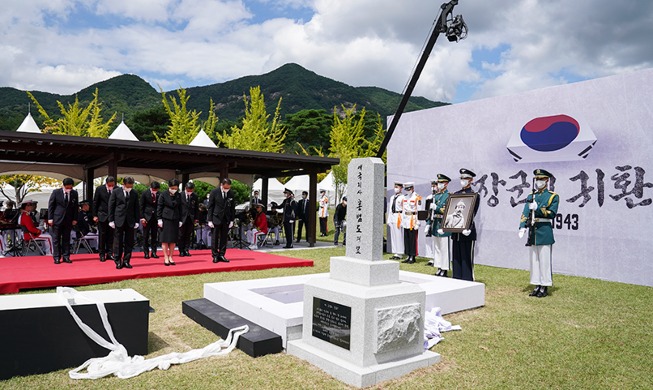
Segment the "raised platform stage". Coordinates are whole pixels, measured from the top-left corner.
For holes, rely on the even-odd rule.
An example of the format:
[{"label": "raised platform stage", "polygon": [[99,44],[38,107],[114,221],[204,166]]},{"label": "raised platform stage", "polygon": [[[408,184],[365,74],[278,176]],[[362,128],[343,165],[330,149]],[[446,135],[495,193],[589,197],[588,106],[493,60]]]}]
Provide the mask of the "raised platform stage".
[{"label": "raised platform stage", "polygon": [[97,254],[81,254],[71,256],[72,264],[63,263],[55,265],[51,256],[33,256],[0,258],[0,294],[16,293],[23,289],[50,288],[60,286],[78,286],[112,282],[130,279],[185,275],[216,272],[244,271],[292,267],[313,267],[313,261],[286,257],[263,252],[237,249],[228,249],[227,256],[231,263],[213,263],[210,250],[191,251],[192,257],[175,257],[176,266],[164,266],[162,256],[158,259],[143,259],[143,252],[134,252],[131,261],[132,269],[116,269],[113,261],[100,262]]}]

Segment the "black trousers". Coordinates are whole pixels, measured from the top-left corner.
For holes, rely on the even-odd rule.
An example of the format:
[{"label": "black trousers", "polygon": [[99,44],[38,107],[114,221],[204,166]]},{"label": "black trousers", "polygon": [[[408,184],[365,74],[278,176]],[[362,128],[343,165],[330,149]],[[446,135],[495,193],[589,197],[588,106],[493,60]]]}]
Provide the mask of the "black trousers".
[{"label": "black trousers", "polygon": [[183,223],[179,230],[179,238],[177,243],[180,253],[185,252],[189,250],[191,245],[191,237],[194,230],[194,221],[188,217]]},{"label": "black trousers", "polygon": [[114,230],[113,251],[115,260],[118,264],[121,260],[125,263],[129,263],[131,256],[133,248],[134,240],[134,230],[133,225],[128,226],[127,224],[120,227],[116,226]]},{"label": "black trousers", "polygon": [[452,247],[452,256],[453,278],[470,281],[474,281],[473,270],[473,252],[475,241],[471,240],[453,240]]},{"label": "black trousers", "polygon": [[417,244],[418,230],[404,229],[404,243],[405,249],[404,253],[410,257],[415,257],[417,252]]},{"label": "black trousers", "polygon": [[99,233],[98,242],[98,250],[100,255],[113,253],[113,243],[114,233],[109,224],[108,220],[104,222],[98,220],[98,229]]},{"label": "black trousers", "polygon": [[158,243],[158,230],[159,230],[156,217],[147,222],[145,226],[143,226],[143,252],[147,254],[151,247],[151,252],[155,253],[157,249]]},{"label": "black trousers", "polygon": [[223,256],[226,254],[228,238],[228,230],[229,232],[228,222],[226,222],[215,226],[212,232],[212,253],[213,257],[222,255]]},{"label": "black trousers", "polygon": [[323,235],[327,235],[327,222],[328,218],[325,217],[325,218],[320,217],[319,220],[320,229],[320,233]]},{"label": "black trousers", "polygon": [[54,224],[51,228],[53,243],[53,259],[61,259],[61,257],[68,258],[70,257],[70,241],[71,235],[72,225],[64,223],[59,225]]},{"label": "black trousers", "polygon": [[284,235],[286,239],[286,247],[291,247],[293,242],[294,232],[294,223],[284,222],[283,223]]},{"label": "black trousers", "polygon": [[[302,231],[304,227],[304,220],[299,219],[298,221],[297,219],[297,241],[301,241]],[[306,241],[307,239],[308,229],[306,225]]]}]

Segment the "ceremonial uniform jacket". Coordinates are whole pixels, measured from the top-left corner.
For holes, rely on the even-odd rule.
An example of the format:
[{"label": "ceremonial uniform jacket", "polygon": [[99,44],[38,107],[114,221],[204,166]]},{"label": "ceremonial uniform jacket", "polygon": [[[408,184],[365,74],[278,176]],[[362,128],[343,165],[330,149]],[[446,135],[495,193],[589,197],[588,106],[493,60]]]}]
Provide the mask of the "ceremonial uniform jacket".
[{"label": "ceremonial uniform jacket", "polygon": [[[451,237],[455,241],[474,241],[477,239],[477,235],[474,221],[472,221],[470,228],[471,232],[467,237],[461,233],[452,233]],[[476,199],[473,217],[473,219],[476,215],[480,204],[478,194],[474,192],[471,188],[468,188],[463,190],[461,189],[453,194],[475,194],[477,199]]]},{"label": "ceremonial uniform jacket", "polygon": [[387,218],[387,224],[395,227],[400,228],[401,226],[401,217],[403,209],[403,205],[404,195],[401,193],[395,193],[390,199],[388,203]]},{"label": "ceremonial uniform jacket", "polygon": [[414,191],[410,197],[405,196],[403,200],[402,213],[401,219],[402,218],[401,224],[404,229],[409,229],[414,230],[419,228],[420,221],[419,223],[417,212],[422,199],[420,195],[415,192]]},{"label": "ceremonial uniform jacket", "polygon": [[319,199],[319,210],[318,212],[319,218],[327,218],[328,216],[328,211],[329,201],[327,196],[325,195]]},{"label": "ceremonial uniform jacket", "polygon": [[[535,193],[534,199],[537,203],[538,207],[535,211],[535,240],[534,245],[551,245],[555,242],[553,232],[552,223],[556,216],[559,204],[559,197],[556,193],[548,191],[548,188]],[[533,202],[533,194],[529,194],[522,213],[520,221],[520,228],[526,228],[529,221],[530,215],[529,203]]]},{"label": "ceremonial uniform jacket", "polygon": [[436,231],[442,228],[443,222],[443,217],[445,209],[449,197],[449,193],[446,189],[442,192],[440,192],[433,195],[432,201],[435,206],[435,210],[433,210],[433,218],[431,222],[431,231],[433,236],[442,237],[449,237],[452,233],[447,232],[440,234]]}]

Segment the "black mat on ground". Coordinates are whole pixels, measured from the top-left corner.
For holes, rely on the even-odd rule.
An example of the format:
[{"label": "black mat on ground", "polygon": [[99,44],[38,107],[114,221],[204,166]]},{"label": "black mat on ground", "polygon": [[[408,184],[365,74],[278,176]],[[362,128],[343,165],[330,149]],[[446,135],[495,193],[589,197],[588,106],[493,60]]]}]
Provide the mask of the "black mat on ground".
[{"label": "black mat on ground", "polygon": [[271,331],[249,321],[222,307],[205,298],[201,298],[182,302],[182,312],[190,318],[202,326],[223,338],[226,338],[230,329],[245,325],[249,325],[249,331],[241,336],[238,341],[237,347],[250,356],[255,357],[282,352],[283,349],[281,336]]}]

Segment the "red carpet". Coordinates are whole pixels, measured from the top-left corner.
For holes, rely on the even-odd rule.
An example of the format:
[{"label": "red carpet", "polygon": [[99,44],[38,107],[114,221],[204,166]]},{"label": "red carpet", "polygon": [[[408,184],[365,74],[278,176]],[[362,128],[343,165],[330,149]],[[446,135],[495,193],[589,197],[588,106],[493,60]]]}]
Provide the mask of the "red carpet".
[{"label": "red carpet", "polygon": [[199,250],[191,252],[192,257],[180,257],[175,253],[176,266],[163,266],[163,256],[158,259],[144,259],[142,252],[134,252],[131,262],[132,269],[116,269],[113,261],[100,262],[97,254],[81,254],[71,256],[72,264],[64,263],[55,265],[51,256],[6,257],[0,259],[0,294],[17,293],[20,289],[49,288],[59,286],[78,286],[112,282],[129,279],[185,275],[216,272],[256,270],[291,267],[313,267],[313,261],[286,257],[261,252],[237,249],[228,249],[227,256],[231,263],[213,263],[210,250]]}]

